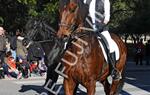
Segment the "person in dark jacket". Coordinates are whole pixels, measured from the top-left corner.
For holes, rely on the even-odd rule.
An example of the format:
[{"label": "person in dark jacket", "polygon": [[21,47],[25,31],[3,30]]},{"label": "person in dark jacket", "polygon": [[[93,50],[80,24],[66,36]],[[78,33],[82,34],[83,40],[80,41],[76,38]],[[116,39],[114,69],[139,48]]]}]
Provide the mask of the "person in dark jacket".
[{"label": "person in dark jacket", "polygon": [[44,55],[44,53],[40,44],[36,43],[33,43],[35,44],[31,44],[28,48],[28,51],[27,60],[31,62],[34,61],[36,61],[41,60]]},{"label": "person in dark jacket", "polygon": [[42,60],[43,56],[44,56],[44,52],[40,44],[38,43],[32,43],[34,44],[29,44],[31,45],[27,48],[28,50],[27,60],[29,61],[30,65],[30,72],[34,72],[37,73],[38,71],[38,69],[39,61]]},{"label": "person in dark jacket", "polygon": [[146,65],[149,65],[150,63],[150,40],[148,40],[148,42],[146,44],[146,49],[145,47],[146,53],[145,51],[146,59]]},{"label": "person in dark jacket", "polygon": [[136,48],[135,59],[136,64],[137,66],[140,62],[140,65],[143,65],[143,61],[144,53],[144,48],[143,39],[142,39],[138,40],[138,41],[135,47]]}]

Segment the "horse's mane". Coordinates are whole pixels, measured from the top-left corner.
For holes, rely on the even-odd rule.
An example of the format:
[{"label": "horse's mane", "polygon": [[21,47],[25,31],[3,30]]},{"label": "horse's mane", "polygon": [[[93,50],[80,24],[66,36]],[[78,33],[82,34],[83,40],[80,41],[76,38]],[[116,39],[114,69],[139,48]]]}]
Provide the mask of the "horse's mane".
[{"label": "horse's mane", "polygon": [[55,37],[56,32],[55,31],[52,27],[48,26],[51,25],[45,20],[37,18],[33,18],[29,20],[28,21],[25,27],[25,33],[28,35],[26,36],[33,40],[46,40],[51,39],[54,35]]},{"label": "horse's mane", "polygon": [[76,0],[79,7],[78,15],[80,16],[82,20],[86,20],[85,19],[87,16],[89,12],[89,5],[86,4],[82,1],[84,0]]}]

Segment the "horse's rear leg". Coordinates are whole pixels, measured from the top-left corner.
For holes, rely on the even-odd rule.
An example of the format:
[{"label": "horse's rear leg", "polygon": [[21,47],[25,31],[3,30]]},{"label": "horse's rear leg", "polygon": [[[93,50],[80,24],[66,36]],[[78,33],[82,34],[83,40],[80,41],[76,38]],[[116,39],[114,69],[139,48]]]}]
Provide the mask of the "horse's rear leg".
[{"label": "horse's rear leg", "polygon": [[108,79],[103,80],[105,81],[99,81],[103,84],[104,90],[106,95],[109,95],[110,91],[110,82],[109,84]]},{"label": "horse's rear leg", "polygon": [[97,81],[92,80],[90,81],[89,82],[87,86],[86,85],[87,91],[87,95],[95,95],[96,82]]},{"label": "horse's rear leg", "polygon": [[64,79],[64,85],[65,95],[74,95],[74,89],[75,91],[76,83],[71,79]]}]

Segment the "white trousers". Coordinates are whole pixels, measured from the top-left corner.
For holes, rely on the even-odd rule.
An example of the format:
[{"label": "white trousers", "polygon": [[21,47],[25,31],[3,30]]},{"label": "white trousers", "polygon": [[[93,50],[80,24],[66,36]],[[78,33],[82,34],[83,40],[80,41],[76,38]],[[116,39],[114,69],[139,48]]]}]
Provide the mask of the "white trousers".
[{"label": "white trousers", "polygon": [[110,52],[111,53],[115,51],[115,48],[114,48],[116,45],[114,41],[112,39],[109,32],[108,31],[104,31],[100,33],[105,37],[107,41],[109,46]]}]

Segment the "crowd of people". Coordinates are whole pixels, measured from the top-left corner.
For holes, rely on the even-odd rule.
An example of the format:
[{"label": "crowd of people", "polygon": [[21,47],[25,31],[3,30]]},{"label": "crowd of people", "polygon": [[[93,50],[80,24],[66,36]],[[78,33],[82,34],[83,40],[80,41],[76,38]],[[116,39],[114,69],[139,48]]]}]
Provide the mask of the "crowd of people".
[{"label": "crowd of people", "polygon": [[[45,64],[44,63],[44,51],[43,54],[39,57],[41,58],[36,58],[32,57],[32,60],[30,55],[29,57],[29,52],[31,56],[31,53],[27,50],[28,48],[22,44],[23,36],[21,32],[17,29],[17,30],[14,36],[6,35],[6,32],[3,27],[0,27],[0,79],[7,77],[10,78],[17,78],[15,79],[27,78],[31,76],[31,73],[34,73],[43,76],[45,73],[47,69]],[[35,51],[30,51],[33,52]]]}]

